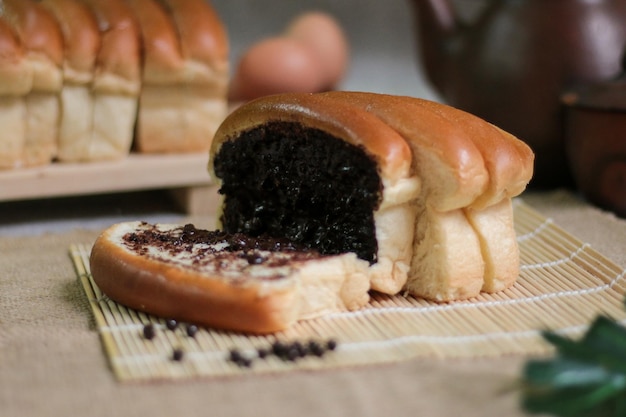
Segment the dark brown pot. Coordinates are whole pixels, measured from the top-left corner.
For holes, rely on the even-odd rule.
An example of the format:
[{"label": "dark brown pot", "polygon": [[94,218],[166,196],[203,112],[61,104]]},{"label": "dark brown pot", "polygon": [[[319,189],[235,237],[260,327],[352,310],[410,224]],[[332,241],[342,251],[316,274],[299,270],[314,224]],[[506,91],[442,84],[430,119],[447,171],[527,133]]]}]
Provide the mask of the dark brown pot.
[{"label": "dark brown pot", "polygon": [[[536,154],[534,177],[530,185],[536,188],[551,188],[572,185],[565,149],[563,129],[563,118],[560,96],[576,86],[607,80],[620,72],[620,56],[626,44],[626,0],[484,0],[413,0],[421,61],[429,81],[448,103],[477,115],[512,133],[529,144]],[[471,23],[459,21],[455,5],[469,2],[486,4]]]},{"label": "dark brown pot", "polygon": [[615,81],[564,95],[563,100],[566,110],[565,134],[567,154],[576,185],[581,192],[589,201],[622,217],[626,217],[626,81]]}]

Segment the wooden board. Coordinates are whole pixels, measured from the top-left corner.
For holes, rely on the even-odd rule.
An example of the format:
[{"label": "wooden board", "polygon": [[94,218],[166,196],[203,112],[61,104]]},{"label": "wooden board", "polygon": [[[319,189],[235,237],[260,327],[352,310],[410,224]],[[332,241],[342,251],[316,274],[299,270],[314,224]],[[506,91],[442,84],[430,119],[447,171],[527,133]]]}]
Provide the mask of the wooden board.
[{"label": "wooden board", "polygon": [[0,201],[9,201],[132,191],[154,189],[174,189],[177,196],[182,196],[180,201],[189,214],[198,214],[205,209],[197,205],[198,195],[208,195],[212,193],[212,184],[207,170],[208,160],[208,153],[194,154],[162,155],[148,155],[132,154],[122,160],[81,163],[55,163],[40,167],[0,171]]}]

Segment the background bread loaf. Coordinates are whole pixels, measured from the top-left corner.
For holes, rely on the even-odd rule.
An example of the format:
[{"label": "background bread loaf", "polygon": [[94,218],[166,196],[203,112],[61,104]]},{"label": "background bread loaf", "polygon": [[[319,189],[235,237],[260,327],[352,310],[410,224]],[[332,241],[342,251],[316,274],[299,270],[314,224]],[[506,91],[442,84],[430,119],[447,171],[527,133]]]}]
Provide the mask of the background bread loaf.
[{"label": "background bread loaf", "polygon": [[202,0],[163,1],[158,0],[6,0],[0,13],[3,55],[0,71],[0,93],[6,111],[2,111],[4,148],[0,168],[47,164],[53,161],[82,162],[123,158],[132,150],[155,153],[206,152],[215,130],[227,113],[228,57],[228,41],[225,28],[209,3]]},{"label": "background bread loaf", "polygon": [[226,92],[228,81],[228,42],[225,28],[209,4],[202,0],[167,1],[163,0],[127,0],[137,17],[141,29],[143,48],[143,80],[137,125],[136,147],[140,152],[155,153],[208,151],[210,140],[227,112]]},{"label": "background bread loaf", "polygon": [[58,23],[52,15],[38,3],[32,0],[4,0],[3,5],[4,18],[12,25],[24,49],[26,64],[32,68],[32,88],[25,97],[25,136],[20,165],[25,166],[43,165],[51,162],[57,153],[57,143],[58,123],[60,111],[59,107],[59,96],[62,86],[62,68],[63,42],[61,33]]},{"label": "background bread loaf", "polygon": [[53,14],[59,24],[63,37],[63,86],[60,94],[61,110],[61,116],[59,122],[58,145],[58,160],[65,161],[89,160],[94,114],[94,101],[92,90],[97,58],[101,43],[101,37],[96,18],[89,7],[81,1],[73,0],[42,0],[41,4]]},{"label": "background bread loaf", "polygon": [[100,31],[101,41],[96,60],[92,85],[93,105],[93,125],[90,133],[89,146],[86,155],[79,156],[79,160],[117,159],[127,155],[131,148],[137,111],[139,93],[141,88],[140,65],[140,33],[132,10],[121,0],[82,0],[89,6],[96,18]]},{"label": "background bread loaf", "polygon": [[0,110],[0,124],[2,128],[0,132],[0,168],[15,168],[20,166],[25,139],[25,122],[26,116],[25,97],[32,89],[32,68],[27,64],[23,48],[13,29],[4,19],[0,19]]}]

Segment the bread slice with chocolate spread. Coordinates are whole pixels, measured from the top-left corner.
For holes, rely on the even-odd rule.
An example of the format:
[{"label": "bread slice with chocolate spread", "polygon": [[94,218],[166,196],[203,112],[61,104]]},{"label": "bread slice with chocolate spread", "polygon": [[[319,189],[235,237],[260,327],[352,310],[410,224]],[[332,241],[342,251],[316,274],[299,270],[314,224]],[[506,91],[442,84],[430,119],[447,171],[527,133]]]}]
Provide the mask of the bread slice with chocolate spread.
[{"label": "bread slice with chocolate spread", "polygon": [[139,222],[127,222],[111,226],[95,242],[90,258],[90,268],[95,282],[108,297],[129,307],[160,316],[222,329],[259,334],[280,331],[299,321],[334,312],[362,307],[368,300],[369,283],[366,272],[367,263],[356,259],[354,254],[324,256],[315,251],[300,248],[283,239],[253,238],[239,234],[201,230],[189,225],[155,225]]}]

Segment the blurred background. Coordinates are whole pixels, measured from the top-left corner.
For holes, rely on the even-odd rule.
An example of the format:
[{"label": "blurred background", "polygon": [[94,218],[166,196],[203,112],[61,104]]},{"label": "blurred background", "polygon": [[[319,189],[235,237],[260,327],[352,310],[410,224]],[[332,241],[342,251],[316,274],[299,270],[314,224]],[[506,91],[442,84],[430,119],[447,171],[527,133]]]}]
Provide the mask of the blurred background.
[{"label": "blurred background", "polygon": [[[260,1],[248,0],[214,0],[213,4],[227,26],[231,42],[231,61],[233,68],[248,47],[261,39],[280,34],[292,19],[306,11],[316,10],[328,13],[335,17],[344,30],[349,42],[351,51],[350,64],[345,78],[340,86],[341,89],[410,95],[434,99],[438,97],[421,75],[415,42],[412,6],[408,0],[381,1],[377,0],[319,0],[306,2],[271,0]],[[481,0],[473,0],[479,4]]]}]

